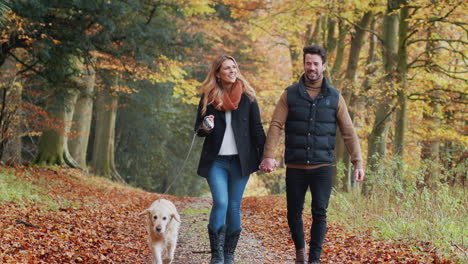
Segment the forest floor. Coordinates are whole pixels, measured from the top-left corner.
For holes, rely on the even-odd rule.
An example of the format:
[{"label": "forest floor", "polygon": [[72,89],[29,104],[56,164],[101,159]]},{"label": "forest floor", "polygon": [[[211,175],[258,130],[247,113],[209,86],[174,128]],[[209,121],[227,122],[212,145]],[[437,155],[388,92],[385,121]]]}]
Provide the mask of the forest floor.
[{"label": "forest floor", "polygon": [[[0,263],[45,263],[49,264],[68,263],[150,263],[150,251],[147,244],[143,218],[137,215],[157,199],[166,198],[174,202],[180,213],[182,222],[174,264],[196,264],[209,263],[210,251],[206,227],[211,203],[211,198],[178,197],[145,192],[139,189],[111,182],[101,178],[87,175],[78,170],[56,168],[20,167],[18,168],[3,168],[1,173],[15,175],[7,184],[7,188],[27,188],[31,193],[27,199],[6,202],[0,198]],[[262,263],[293,263],[294,249],[288,230],[284,196],[263,196],[261,197],[246,197],[243,201],[242,212],[243,230],[236,255],[236,264]],[[329,222],[329,228],[324,246],[323,263],[455,263],[439,256],[436,249],[429,243],[407,245],[401,242],[376,240],[365,233],[351,233]],[[310,229],[310,214],[304,215],[305,231]]]}]

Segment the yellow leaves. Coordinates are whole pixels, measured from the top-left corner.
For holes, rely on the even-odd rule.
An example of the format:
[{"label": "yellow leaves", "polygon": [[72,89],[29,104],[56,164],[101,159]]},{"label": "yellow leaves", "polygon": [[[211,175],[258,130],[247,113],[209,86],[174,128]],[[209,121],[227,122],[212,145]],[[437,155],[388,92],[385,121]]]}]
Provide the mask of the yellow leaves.
[{"label": "yellow leaves", "polygon": [[269,4],[269,1],[255,0],[223,0],[222,2],[227,6],[229,7],[231,12],[231,16],[234,18],[241,19],[249,18],[251,17],[253,12],[266,8]]},{"label": "yellow leaves", "polygon": [[183,69],[183,64],[180,62],[178,62],[164,56],[161,56],[158,60],[158,66],[157,71],[153,72],[148,76],[149,80],[155,83],[173,83],[174,87],[173,96],[181,98],[184,103],[195,104],[197,103],[197,87],[201,85],[197,80],[193,79],[186,79],[187,74]]},{"label": "yellow leaves", "polygon": [[[152,70],[146,65],[138,64],[130,58],[118,59],[110,55],[96,52],[92,54],[98,58],[98,68],[113,71],[118,80],[124,78],[122,72],[132,72],[133,81],[140,80],[148,80],[153,83],[172,83],[174,86],[174,96],[181,98],[184,103],[195,104],[197,103],[196,94],[196,89],[200,84],[199,82],[193,79],[186,79],[187,74],[183,68],[184,64],[164,56],[157,58],[154,64],[156,65],[156,69]],[[125,85],[121,85],[118,81],[116,85],[111,86],[112,92],[131,94],[138,91]]]},{"label": "yellow leaves", "polygon": [[181,98],[183,103],[191,104],[195,104],[194,105],[198,103],[198,96],[197,89],[200,85],[200,84],[197,80],[193,79],[190,79],[176,84],[174,88],[174,96]]},{"label": "yellow leaves", "polygon": [[208,14],[213,13],[216,11],[209,5],[213,2],[212,1],[204,0],[198,0],[194,1],[189,1],[188,5],[186,8],[186,14],[189,16],[201,14]]},{"label": "yellow leaves", "polygon": [[187,73],[181,68],[182,64],[179,62],[172,60],[165,56],[161,56],[158,60],[157,67],[158,65],[157,71],[150,75],[149,78],[151,81],[156,82],[162,83],[167,82],[173,82],[180,78],[184,77]]}]

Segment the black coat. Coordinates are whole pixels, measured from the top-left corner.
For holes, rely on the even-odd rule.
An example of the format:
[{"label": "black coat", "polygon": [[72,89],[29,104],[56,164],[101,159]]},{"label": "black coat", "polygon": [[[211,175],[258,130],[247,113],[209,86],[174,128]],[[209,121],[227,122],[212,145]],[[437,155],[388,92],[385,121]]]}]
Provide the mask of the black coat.
[{"label": "black coat", "polygon": [[[261,120],[260,113],[257,101],[252,101],[243,93],[237,109],[232,111],[231,125],[232,127],[241,165],[242,176],[246,176],[258,170],[259,165],[263,155],[263,149],[265,142],[265,135]],[[213,163],[219,152],[225,132],[226,126],[225,112],[217,110],[211,104],[207,106],[207,110],[205,115],[201,115],[201,111],[203,104],[203,95],[199,103],[195,125],[195,130],[198,136],[205,138],[197,172],[201,177],[207,177]],[[205,116],[214,115],[214,127],[208,134],[201,128],[201,124]]]}]

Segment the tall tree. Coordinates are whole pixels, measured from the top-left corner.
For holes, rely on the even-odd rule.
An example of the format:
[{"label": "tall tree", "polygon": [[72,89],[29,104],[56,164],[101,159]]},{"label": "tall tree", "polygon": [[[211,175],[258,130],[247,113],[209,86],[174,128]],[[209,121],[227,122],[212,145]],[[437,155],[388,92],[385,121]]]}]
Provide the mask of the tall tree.
[{"label": "tall tree", "polygon": [[338,32],[337,49],[336,56],[334,61],[333,66],[330,72],[330,77],[331,75],[333,79],[340,79],[338,78],[340,71],[341,67],[343,66],[343,62],[345,49],[345,39],[348,33],[348,27],[345,22],[341,19],[340,19],[338,23],[339,33]]},{"label": "tall tree", "polygon": [[39,150],[33,163],[43,166],[46,165],[68,165],[72,167],[80,167],[69,154],[67,142],[72,120],[74,106],[76,101],[77,93],[71,90],[57,92],[53,96],[61,100],[53,100],[48,103],[47,107],[48,119],[47,123],[49,124],[48,128],[42,132],[39,145]]},{"label": "tall tree", "polygon": [[[467,23],[462,22],[460,15],[463,11],[462,2],[446,1],[426,3],[418,1],[411,1],[409,5],[411,12],[407,19],[408,23],[408,29],[406,45],[409,62],[407,66],[408,73],[412,78],[411,82],[421,85],[407,85],[407,98],[425,102],[422,114],[424,129],[421,129],[421,159],[428,165],[423,182],[428,185],[439,179],[435,177],[444,163],[441,158],[440,151],[444,145],[452,145],[455,138],[461,138],[456,140],[460,146],[466,145],[461,137],[452,137],[459,126],[458,120],[463,118],[457,114],[466,102],[463,86],[466,81],[462,68],[466,68],[465,56],[462,52],[467,43],[460,33],[466,31],[462,26]],[[463,156],[456,154],[448,159],[457,160]],[[454,167],[448,164],[447,171]],[[459,152],[452,149],[451,153]],[[447,144],[443,144],[446,139]]]},{"label": "tall tree", "polygon": [[[69,89],[64,84],[77,77],[78,71],[70,58],[77,58],[83,60],[85,64],[91,64],[91,51],[98,51],[116,58],[125,58],[131,61],[133,66],[144,63],[152,67],[156,67],[159,59],[165,55],[175,56],[182,53],[177,53],[179,43],[194,43],[187,39],[195,35],[176,30],[177,19],[187,14],[196,14],[200,12],[206,12],[204,4],[184,4],[176,1],[172,4],[143,1],[129,3],[125,1],[79,2],[67,2],[53,3],[49,1],[10,1],[12,11],[29,21],[28,32],[40,32],[40,34],[29,34],[24,45],[36,47],[28,49],[30,56],[25,60],[15,59],[24,65],[27,71],[31,71],[43,79],[44,87],[51,87],[56,91]],[[39,144],[40,149],[36,161],[40,163],[60,162],[60,158],[52,158],[47,152],[52,148],[49,143]],[[66,111],[74,106],[70,105],[59,107],[59,103],[71,103],[71,100],[63,100],[59,102],[50,102],[54,112],[50,116],[65,117],[69,113],[59,113],[56,111]],[[131,72],[129,80],[141,78],[135,70],[128,67],[127,62],[123,62],[124,67],[118,69],[127,75]],[[9,56],[12,49],[17,44],[6,42]],[[62,147],[53,147],[57,151],[67,150],[67,144]],[[63,98],[72,92],[59,91]],[[62,144],[61,141],[51,141],[55,144]],[[24,33],[17,38],[24,39]],[[123,19],[129,17],[135,18],[131,20]],[[49,138],[46,132],[43,137]],[[41,142],[51,142],[45,139]],[[177,6],[184,6],[180,10]]]},{"label": "tall tree", "polygon": [[[93,173],[115,180],[123,180],[116,168],[114,156],[115,149],[114,145],[115,133],[115,123],[117,111],[118,97],[107,89],[103,89],[97,92],[96,107],[96,120],[94,141],[91,164]],[[116,75],[115,80],[115,84],[117,84],[118,80]]]},{"label": "tall tree", "polygon": [[[394,110],[392,103],[394,99],[393,90],[394,92],[394,84],[393,79],[397,65],[398,35],[398,19],[399,0],[387,0],[387,7],[382,27],[382,42],[384,76],[382,82],[380,98],[376,98],[377,107],[373,127],[368,140],[368,154],[367,163],[369,168],[374,172],[378,170],[381,165],[386,152],[387,135],[389,130],[390,118]],[[368,180],[363,186],[362,192],[367,195],[370,191],[370,185]]]},{"label": "tall tree", "polygon": [[4,162],[8,162],[13,164],[17,163],[21,163],[21,135],[22,133],[21,128],[23,124],[20,111],[21,107],[21,99],[23,87],[20,80],[18,80],[17,73],[20,70],[17,66],[12,58],[8,58],[2,66],[0,66],[0,160]]},{"label": "tall tree", "polygon": [[[363,15],[358,24],[354,25],[354,32],[351,36],[351,44],[349,54],[347,67],[345,73],[345,78],[341,89],[346,103],[351,111],[350,112],[353,119],[353,111],[356,105],[357,100],[351,100],[351,98],[355,97],[357,92],[357,75],[361,52],[363,45],[364,47],[365,34],[368,29],[373,16],[373,11],[366,11]],[[350,190],[351,182],[350,158],[348,152],[344,148],[343,139],[341,133],[337,137],[336,156],[336,160],[344,165],[344,178],[343,183],[347,183],[342,187],[346,190]],[[337,182],[336,178],[335,182]]]},{"label": "tall tree", "polygon": [[397,95],[396,114],[394,147],[393,152],[395,157],[402,160],[403,156],[405,138],[405,134],[407,119],[406,112],[407,114],[407,90],[408,86],[407,84],[408,66],[407,51],[408,29],[409,8],[408,5],[407,0],[400,0],[399,28],[398,35],[398,48],[397,77],[398,84]]},{"label": "tall tree", "polygon": [[82,168],[87,168],[87,153],[93,110],[93,102],[95,83],[95,79],[96,73],[93,67],[89,65],[80,65],[83,69],[83,75],[78,82],[80,86],[79,92],[73,116],[72,135],[68,141],[70,152],[72,156]]}]

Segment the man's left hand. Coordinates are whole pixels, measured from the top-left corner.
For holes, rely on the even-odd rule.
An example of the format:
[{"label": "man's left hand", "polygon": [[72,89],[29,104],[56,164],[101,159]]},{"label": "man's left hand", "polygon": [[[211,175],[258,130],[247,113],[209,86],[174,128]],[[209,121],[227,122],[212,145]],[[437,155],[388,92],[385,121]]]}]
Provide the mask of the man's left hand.
[{"label": "man's left hand", "polygon": [[355,180],[356,182],[360,182],[364,180],[364,174],[365,174],[363,169],[355,169],[354,172]]}]

